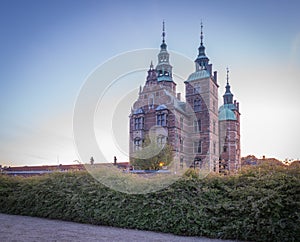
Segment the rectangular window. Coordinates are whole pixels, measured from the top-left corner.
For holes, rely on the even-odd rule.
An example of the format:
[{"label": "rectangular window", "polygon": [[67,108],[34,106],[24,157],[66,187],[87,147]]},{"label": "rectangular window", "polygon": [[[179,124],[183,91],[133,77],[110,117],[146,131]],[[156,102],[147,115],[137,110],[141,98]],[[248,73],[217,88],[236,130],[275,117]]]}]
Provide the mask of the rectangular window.
[{"label": "rectangular window", "polygon": [[183,124],[184,120],[183,117],[180,117],[180,127],[182,131],[183,129]]},{"label": "rectangular window", "polygon": [[196,112],[201,111],[201,103],[200,99],[195,99],[194,102],[194,111]]},{"label": "rectangular window", "polygon": [[135,130],[138,130],[138,118],[135,118],[134,121],[135,125],[134,123]]},{"label": "rectangular window", "polygon": [[135,130],[139,130],[144,128],[144,117],[137,117],[139,118],[135,118],[134,121],[134,126]]},{"label": "rectangular window", "polygon": [[166,137],[164,136],[158,136],[157,139],[157,144],[160,146],[164,146],[162,145],[166,144]]},{"label": "rectangular window", "polygon": [[180,168],[183,168],[183,164],[184,158],[182,155],[180,158]]},{"label": "rectangular window", "polygon": [[158,114],[157,117],[157,125],[162,126],[166,126],[167,124],[167,115],[165,114]]},{"label": "rectangular window", "polygon": [[161,124],[162,126],[166,126],[166,114],[163,114],[162,116],[162,120]]},{"label": "rectangular window", "polygon": [[141,139],[135,139],[134,142],[134,150],[137,151],[141,149],[142,141]]},{"label": "rectangular window", "polygon": [[216,131],[216,121],[213,121],[213,132],[215,135]]},{"label": "rectangular window", "polygon": [[216,103],[214,99],[213,102],[213,112],[216,112]]},{"label": "rectangular window", "polygon": [[139,120],[139,129],[143,129],[144,127],[144,117],[140,117]]},{"label": "rectangular window", "polygon": [[194,132],[198,132],[199,130],[198,121],[196,120],[194,120]]},{"label": "rectangular window", "polygon": [[201,131],[201,120],[200,119],[198,120],[194,120],[194,132],[197,132]]},{"label": "rectangular window", "polygon": [[213,142],[213,153],[215,156],[216,152],[216,142]]},{"label": "rectangular window", "polygon": [[195,83],[194,86],[194,94],[199,94],[200,92],[200,83]]},{"label": "rectangular window", "polygon": [[200,141],[198,142],[194,142],[194,154],[198,154],[197,153],[201,154],[202,152],[202,142]]},{"label": "rectangular window", "polygon": [[182,153],[184,148],[183,145],[183,140],[184,139],[180,138],[180,150]]}]

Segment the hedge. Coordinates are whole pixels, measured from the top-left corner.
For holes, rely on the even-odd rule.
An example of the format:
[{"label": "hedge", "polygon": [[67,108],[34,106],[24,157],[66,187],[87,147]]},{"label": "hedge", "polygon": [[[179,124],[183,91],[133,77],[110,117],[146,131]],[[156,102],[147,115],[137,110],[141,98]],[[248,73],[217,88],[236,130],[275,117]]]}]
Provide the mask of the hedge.
[{"label": "hedge", "polygon": [[204,236],[213,238],[232,239],[252,241],[300,241],[300,205],[300,184],[299,167],[269,167],[249,168],[234,176],[221,176],[211,175],[203,179],[194,178],[193,172],[189,172],[189,176],[181,179],[172,185],[165,189],[154,193],[131,195],[112,190],[99,183],[86,172],[80,172],[54,173],[46,176],[25,178],[0,175],[0,212],[5,213],[33,216],[102,225],[170,233],[188,236]]}]

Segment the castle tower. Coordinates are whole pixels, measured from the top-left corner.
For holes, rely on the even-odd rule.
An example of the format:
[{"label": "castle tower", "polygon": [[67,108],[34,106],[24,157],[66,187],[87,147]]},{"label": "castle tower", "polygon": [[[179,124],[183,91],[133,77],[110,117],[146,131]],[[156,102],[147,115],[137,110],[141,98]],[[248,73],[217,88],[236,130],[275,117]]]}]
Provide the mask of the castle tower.
[{"label": "castle tower", "polygon": [[165,41],[165,35],[166,37],[165,28],[165,22],[163,21],[162,39],[162,43],[160,46],[160,51],[158,55],[158,63],[156,67],[157,75],[157,80],[159,84],[169,88],[169,91],[173,93],[174,95],[176,92],[176,83],[173,81],[172,76],[172,67],[169,62],[169,54],[167,50],[167,45]]},{"label": "castle tower", "polygon": [[223,105],[219,109],[219,134],[220,164],[220,172],[234,172],[241,168],[240,140],[240,120],[239,103],[235,100],[233,102],[233,95],[231,92],[229,82],[229,71],[227,67],[227,81],[225,94],[223,96]]},{"label": "castle tower", "polygon": [[191,137],[193,149],[193,153],[195,157],[194,163],[201,168],[204,164],[206,169],[217,172],[219,167],[218,163],[219,157],[219,142],[218,135],[219,130],[218,125],[218,93],[217,72],[212,73],[212,64],[209,63],[209,58],[206,56],[205,49],[203,42],[203,26],[201,22],[200,45],[198,49],[198,55],[195,61],[195,72],[191,74],[185,82],[186,98],[187,105],[191,106],[195,115],[195,120],[193,120],[194,126],[194,135]]},{"label": "castle tower", "polygon": [[164,133],[159,134],[156,141],[158,144],[167,143],[171,145],[173,152],[175,158],[176,155],[178,163],[177,166],[179,170],[180,165],[179,162],[183,163],[184,157],[183,139],[179,136],[181,128],[184,126],[180,121],[182,116],[185,116],[184,109],[185,103],[179,100],[176,95],[176,84],[173,80],[172,75],[172,67],[169,60],[169,54],[167,50],[167,45],[165,39],[165,25],[163,21],[162,42],[158,56],[158,63],[155,69],[153,67],[153,63],[151,62],[146,79],[145,86],[141,87],[137,101],[133,105],[130,115],[130,139],[129,143],[130,150],[129,154],[131,163],[134,163],[134,153],[143,147],[145,139],[149,136],[151,130],[156,130],[157,126]]}]

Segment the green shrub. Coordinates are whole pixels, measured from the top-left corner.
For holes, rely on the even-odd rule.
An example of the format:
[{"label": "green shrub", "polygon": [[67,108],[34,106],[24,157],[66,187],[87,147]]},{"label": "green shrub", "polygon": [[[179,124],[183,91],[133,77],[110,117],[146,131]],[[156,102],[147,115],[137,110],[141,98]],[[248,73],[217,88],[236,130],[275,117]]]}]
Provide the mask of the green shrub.
[{"label": "green shrub", "polygon": [[186,176],[167,188],[154,193],[131,195],[114,191],[99,183],[86,172],[66,173],[55,173],[47,176],[27,178],[0,176],[0,212],[74,221],[78,222],[172,233],[180,235],[197,236],[204,236],[216,238],[245,240],[250,241],[299,241],[300,235],[300,218],[299,205],[300,183],[299,168],[279,167],[265,167],[261,166],[257,168],[247,168],[239,174],[232,176],[220,176],[210,175],[203,179],[197,179],[193,171],[189,171]]}]

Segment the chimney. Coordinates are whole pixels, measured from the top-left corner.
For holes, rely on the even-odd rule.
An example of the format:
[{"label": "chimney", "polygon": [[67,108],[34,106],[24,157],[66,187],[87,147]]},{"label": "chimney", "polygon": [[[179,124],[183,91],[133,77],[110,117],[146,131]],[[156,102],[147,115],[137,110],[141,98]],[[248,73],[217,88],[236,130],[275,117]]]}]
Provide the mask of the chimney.
[{"label": "chimney", "polygon": [[181,100],[181,93],[177,93],[177,98],[180,102]]}]

